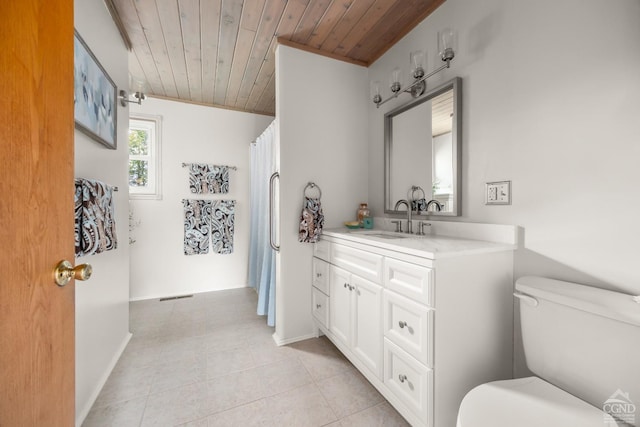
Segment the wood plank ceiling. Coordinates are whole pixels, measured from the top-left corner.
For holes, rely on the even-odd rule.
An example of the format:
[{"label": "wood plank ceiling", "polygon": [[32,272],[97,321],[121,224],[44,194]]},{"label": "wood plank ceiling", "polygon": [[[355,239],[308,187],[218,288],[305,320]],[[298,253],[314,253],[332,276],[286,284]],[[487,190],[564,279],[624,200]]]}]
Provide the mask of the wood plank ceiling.
[{"label": "wood plank ceiling", "polygon": [[365,66],[371,64],[446,0],[105,0],[131,47],[129,70],[133,81],[131,89],[135,89],[136,81],[144,85],[145,94],[154,96],[204,104],[268,115],[275,115],[275,49],[278,42]]}]

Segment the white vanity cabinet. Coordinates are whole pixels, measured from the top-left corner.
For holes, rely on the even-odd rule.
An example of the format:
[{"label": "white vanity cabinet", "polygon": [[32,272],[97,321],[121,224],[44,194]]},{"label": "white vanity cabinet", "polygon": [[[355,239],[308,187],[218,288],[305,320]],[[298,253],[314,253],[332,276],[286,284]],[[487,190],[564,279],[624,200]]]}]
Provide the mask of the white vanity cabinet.
[{"label": "white vanity cabinet", "polygon": [[[516,245],[458,239],[399,238],[392,240],[341,232],[325,232],[322,247],[314,251],[313,268],[313,311],[318,327],[408,421],[415,426],[429,427],[455,426],[458,406],[465,394],[475,386],[489,381],[512,378],[513,250]],[[326,296],[329,305],[316,302]]]}]

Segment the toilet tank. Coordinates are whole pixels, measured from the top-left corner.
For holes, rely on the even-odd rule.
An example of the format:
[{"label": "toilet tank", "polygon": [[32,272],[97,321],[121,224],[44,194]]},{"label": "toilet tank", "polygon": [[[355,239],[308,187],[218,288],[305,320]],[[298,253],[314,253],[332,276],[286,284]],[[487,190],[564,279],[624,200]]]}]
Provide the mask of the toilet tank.
[{"label": "toilet tank", "polygon": [[520,300],[521,328],[526,362],[529,369],[539,377],[601,409],[609,399],[629,400],[636,407],[626,406],[635,410],[636,425],[640,426],[640,305],[633,296],[612,291],[572,283],[537,277],[523,277],[516,282],[516,294]]}]

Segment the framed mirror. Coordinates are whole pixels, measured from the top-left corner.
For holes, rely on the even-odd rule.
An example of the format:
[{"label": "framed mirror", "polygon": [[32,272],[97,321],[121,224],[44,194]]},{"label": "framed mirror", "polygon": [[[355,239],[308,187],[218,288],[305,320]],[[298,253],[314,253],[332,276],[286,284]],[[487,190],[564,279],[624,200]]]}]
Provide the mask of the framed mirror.
[{"label": "framed mirror", "polygon": [[405,213],[405,204],[397,205],[402,199],[412,206],[413,215],[428,216],[460,216],[461,182],[461,78],[456,78],[429,91],[414,101],[388,112],[384,118],[385,144],[385,214]]}]

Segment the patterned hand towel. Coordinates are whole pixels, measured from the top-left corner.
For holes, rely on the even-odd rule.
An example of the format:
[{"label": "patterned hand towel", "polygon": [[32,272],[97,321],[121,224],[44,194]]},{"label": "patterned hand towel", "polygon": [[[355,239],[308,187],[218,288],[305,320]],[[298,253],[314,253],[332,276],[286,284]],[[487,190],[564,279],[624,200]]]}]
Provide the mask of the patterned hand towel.
[{"label": "patterned hand towel", "polygon": [[75,214],[74,226],[75,230],[75,251],[77,257],[96,254],[117,248],[117,240],[113,199],[113,187],[99,181],[79,178],[75,180],[74,210]]},{"label": "patterned hand towel", "polygon": [[411,202],[412,208],[413,211],[417,211],[419,212],[426,211],[427,209],[426,204],[427,206],[427,202],[425,198],[420,198],[422,199],[416,199]]},{"label": "patterned hand towel", "polygon": [[193,163],[189,165],[189,184],[191,193],[201,194],[228,193],[229,189],[229,168],[226,166],[220,166],[209,164],[203,164]]},{"label": "patterned hand towel", "polygon": [[213,202],[212,214],[210,218],[212,245],[213,251],[220,254],[229,254],[233,253],[234,222],[235,200],[219,200]]},{"label": "patterned hand towel", "polygon": [[208,200],[183,200],[184,214],[184,255],[190,255],[205,254],[209,252],[210,229],[209,218],[212,207],[212,202]]},{"label": "patterned hand towel", "polygon": [[324,218],[322,210],[321,203],[319,198],[310,198],[305,196],[303,208],[301,214],[299,230],[299,242],[317,243],[322,232],[322,228],[324,224]]}]

